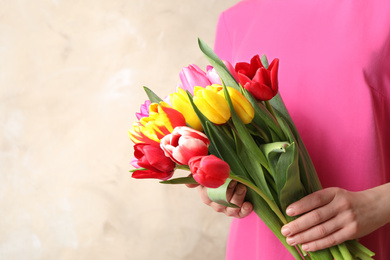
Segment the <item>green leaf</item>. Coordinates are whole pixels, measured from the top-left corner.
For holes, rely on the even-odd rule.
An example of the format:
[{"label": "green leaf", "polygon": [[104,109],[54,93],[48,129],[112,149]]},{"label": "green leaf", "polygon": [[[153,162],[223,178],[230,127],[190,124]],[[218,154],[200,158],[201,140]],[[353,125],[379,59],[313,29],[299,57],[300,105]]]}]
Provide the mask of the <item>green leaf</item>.
[{"label": "green leaf", "polygon": [[289,121],[278,111],[276,111],[278,121],[283,131],[291,142],[295,142],[299,149],[300,154],[299,159],[299,163],[301,171],[300,170],[301,176],[301,180],[304,186],[307,191],[307,193],[311,193],[318,190],[322,189],[322,187],[315,169],[310,157],[302,140],[298,132],[295,127],[294,123]]},{"label": "green leaf", "polygon": [[160,183],[165,184],[198,184],[192,176],[187,176],[189,177],[184,177],[176,178],[164,181],[160,181]]},{"label": "green leaf", "polygon": [[276,166],[278,161],[281,154],[282,153],[286,152],[285,148],[290,145],[288,142],[274,142],[272,143],[268,143],[260,146],[260,147],[267,159],[269,163],[272,175],[275,179],[276,171]]},{"label": "green leaf", "polygon": [[208,135],[207,135],[210,140],[210,142],[214,144],[217,154],[213,154],[215,155],[228,163],[231,169],[234,174],[242,176],[244,174],[245,168],[241,161],[237,155],[236,150],[234,146],[234,141],[229,138],[224,132],[219,130],[219,127],[210,122],[206,122],[206,127],[208,131]]},{"label": "green leaf", "polygon": [[242,92],[243,94],[251,104],[255,111],[255,116],[253,120],[253,122],[257,125],[262,129],[268,133],[272,130],[276,133],[279,138],[279,140],[285,140],[285,136],[284,136],[282,131],[279,126],[277,121],[268,110],[262,103],[257,101],[247,90],[243,89]]},{"label": "green leaf", "polygon": [[265,54],[263,56],[262,54],[261,61],[262,63],[265,68],[268,69],[269,65],[268,59],[267,58]]},{"label": "green leaf", "polygon": [[227,191],[229,183],[233,180],[230,179],[226,179],[228,180],[223,185],[219,187],[214,189],[212,188],[207,188],[207,193],[210,199],[215,202],[226,207],[239,208],[238,206],[234,204],[229,202],[226,195],[227,195]]},{"label": "green leaf", "polygon": [[145,168],[137,168],[135,169],[129,170],[129,172],[134,173],[132,172],[139,171],[148,170]]},{"label": "green leaf", "polygon": [[160,97],[156,95],[153,91],[148,88],[144,86],[144,89],[149,99],[152,103],[161,103],[159,102],[163,101]]},{"label": "green leaf", "polygon": [[275,181],[276,185],[279,195],[281,207],[284,213],[287,207],[287,206],[296,201],[300,199],[306,195],[305,189],[302,184],[300,180],[299,166],[298,161],[298,151],[294,142],[292,144],[285,148],[286,152],[281,154],[277,163],[276,168],[276,172]]},{"label": "green leaf", "polygon": [[239,84],[236,81],[227,68],[223,62],[208,45],[198,38],[198,43],[199,47],[209,61],[210,63],[216,70],[221,79],[224,81],[227,86],[232,87],[238,90],[240,90]]}]

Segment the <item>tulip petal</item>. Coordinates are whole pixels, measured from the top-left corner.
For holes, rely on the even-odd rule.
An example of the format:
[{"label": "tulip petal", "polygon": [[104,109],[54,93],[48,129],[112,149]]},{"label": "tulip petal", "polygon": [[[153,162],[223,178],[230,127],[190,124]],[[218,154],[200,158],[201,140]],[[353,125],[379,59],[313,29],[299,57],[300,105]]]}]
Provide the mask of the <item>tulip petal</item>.
[{"label": "tulip petal", "polygon": [[227,122],[231,116],[228,104],[226,100],[220,95],[214,92],[209,89],[203,89],[195,88],[195,95],[193,99],[195,104],[202,113],[212,122],[216,124],[223,124]]},{"label": "tulip petal", "polygon": [[191,158],[189,162],[190,169],[193,174],[193,178],[200,184],[206,187],[213,188],[217,188],[225,183],[226,179],[229,177],[230,169],[229,165],[225,162],[219,158],[213,155],[209,155],[207,156],[200,156]]},{"label": "tulip petal", "polygon": [[154,179],[167,180],[173,176],[173,171],[171,172],[157,172],[150,170],[138,170],[134,172],[133,171],[132,177],[138,179],[147,179],[151,178]]},{"label": "tulip petal", "polygon": [[195,112],[189,100],[187,93],[182,89],[178,87],[176,93],[170,94],[170,97],[172,102],[173,108],[177,110],[182,113],[185,119],[185,120],[190,126],[199,131],[203,131],[203,128],[200,121]]}]

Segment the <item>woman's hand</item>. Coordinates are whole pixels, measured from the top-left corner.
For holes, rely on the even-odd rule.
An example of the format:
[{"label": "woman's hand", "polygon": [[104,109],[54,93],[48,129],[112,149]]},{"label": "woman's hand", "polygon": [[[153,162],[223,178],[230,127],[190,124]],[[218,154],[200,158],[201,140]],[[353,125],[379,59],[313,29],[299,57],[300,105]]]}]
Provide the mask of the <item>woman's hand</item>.
[{"label": "woman's hand", "polygon": [[328,188],[311,194],[292,204],[287,208],[286,213],[291,216],[297,216],[302,215],[297,219],[283,226],[281,233],[286,237],[287,243],[291,245],[302,244],[302,249],[306,251],[315,251],[339,244],[345,241],[361,237],[367,235],[385,224],[390,222],[390,183],[371,189],[359,192],[352,192],[338,188]]},{"label": "woman's hand", "polygon": [[186,185],[191,188],[196,186],[199,193],[203,202],[207,205],[214,209],[215,211],[223,213],[228,216],[239,218],[243,218],[249,215],[253,211],[253,207],[251,203],[245,201],[246,190],[246,186],[235,181],[231,181],[228,187],[227,192],[227,199],[232,203],[240,207],[241,208],[234,208],[226,207],[211,201],[207,194],[207,190],[204,186],[198,185]]}]

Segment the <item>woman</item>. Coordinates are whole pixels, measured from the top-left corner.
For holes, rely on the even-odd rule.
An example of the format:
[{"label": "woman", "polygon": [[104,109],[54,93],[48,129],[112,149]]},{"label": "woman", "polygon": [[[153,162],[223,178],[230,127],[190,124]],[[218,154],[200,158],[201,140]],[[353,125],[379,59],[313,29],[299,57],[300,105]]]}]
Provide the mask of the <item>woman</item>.
[{"label": "woman", "polygon": [[[386,0],[367,1],[361,0],[327,0],[315,1],[293,0],[246,0],[221,14],[218,25],[215,50],[220,57],[234,64],[241,61],[248,62],[254,54],[266,54],[269,59],[280,58],[279,90],[310,154],[324,188],[332,187],[310,195],[291,205],[287,210],[288,215],[302,216],[283,227],[282,231],[290,245],[301,244],[306,251],[315,251],[351,239],[363,237],[360,242],[376,253],[375,259],[381,260],[390,259],[390,151],[390,3]],[[203,201],[218,211],[234,217],[228,242],[227,259],[294,259],[253,211],[250,202],[244,202],[245,186],[233,184],[229,190],[232,202],[241,205],[240,209],[225,208],[210,201],[203,187],[199,188]]]}]

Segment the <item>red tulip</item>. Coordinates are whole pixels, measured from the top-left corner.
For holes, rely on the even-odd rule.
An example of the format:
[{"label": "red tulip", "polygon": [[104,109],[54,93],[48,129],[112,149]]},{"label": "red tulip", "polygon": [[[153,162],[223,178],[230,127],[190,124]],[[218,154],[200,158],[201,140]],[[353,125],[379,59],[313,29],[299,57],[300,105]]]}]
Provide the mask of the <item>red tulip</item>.
[{"label": "red tulip", "polygon": [[148,170],[138,170],[133,173],[131,177],[140,179],[143,178],[154,178],[164,180],[166,180],[172,177],[176,164],[169,158],[165,156],[163,151],[159,146],[155,145],[147,144],[143,143],[139,143],[134,146],[134,156],[138,161],[136,162],[139,167],[145,168]]},{"label": "red tulip", "polygon": [[272,99],[276,95],[278,91],[278,75],[279,59],[274,59],[271,63],[267,70],[262,64],[259,55],[255,55],[251,60],[249,64],[245,62],[240,62],[236,64],[235,68],[240,82],[242,86],[250,92],[257,100],[264,101]]},{"label": "red tulip", "polygon": [[174,161],[178,164],[183,165],[188,165],[188,161],[193,157],[198,156],[204,156],[208,154],[208,147],[210,142],[205,134],[194,129],[187,127],[183,126],[175,127],[172,133],[162,138],[160,144],[161,147],[164,151],[166,156],[168,156]]},{"label": "red tulip", "polygon": [[191,158],[189,162],[189,166],[192,173],[194,179],[200,184],[206,187],[213,188],[217,188],[225,183],[226,179],[229,177],[230,169],[228,163],[213,155],[209,155],[207,156],[200,156]]}]

